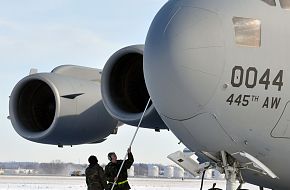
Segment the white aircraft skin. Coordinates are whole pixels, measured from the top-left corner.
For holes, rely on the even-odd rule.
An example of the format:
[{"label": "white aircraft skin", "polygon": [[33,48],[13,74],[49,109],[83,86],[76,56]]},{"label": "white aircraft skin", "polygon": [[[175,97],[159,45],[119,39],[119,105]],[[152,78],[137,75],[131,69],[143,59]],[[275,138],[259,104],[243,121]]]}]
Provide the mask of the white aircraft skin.
[{"label": "white aircraft skin", "polygon": [[[136,126],[149,97],[152,101],[141,127],[157,129],[170,129],[191,151],[196,152],[219,167],[226,173],[231,173],[229,166],[235,169],[233,177],[238,180],[277,190],[290,189],[289,177],[290,173],[290,131],[289,127],[290,103],[289,68],[290,52],[290,11],[285,8],[284,3],[258,0],[170,0],[161,9],[154,19],[148,32],[145,45],[129,46],[118,51],[110,58],[103,69],[101,82],[99,70],[76,66],[61,66],[48,73],[39,73],[30,75],[21,80],[14,88],[10,100],[10,116],[13,127],[23,138],[40,143],[66,145],[100,142],[104,140],[117,125],[118,121]],[[95,93],[101,84],[101,96]],[[81,127],[85,120],[87,122],[85,131]],[[83,136],[79,138],[78,131],[82,131]],[[100,123],[100,127],[96,128],[95,123]],[[141,94],[141,100],[135,98]],[[40,113],[38,107],[43,108]],[[230,186],[226,189],[235,189]],[[95,116],[96,111],[99,115]]]}]

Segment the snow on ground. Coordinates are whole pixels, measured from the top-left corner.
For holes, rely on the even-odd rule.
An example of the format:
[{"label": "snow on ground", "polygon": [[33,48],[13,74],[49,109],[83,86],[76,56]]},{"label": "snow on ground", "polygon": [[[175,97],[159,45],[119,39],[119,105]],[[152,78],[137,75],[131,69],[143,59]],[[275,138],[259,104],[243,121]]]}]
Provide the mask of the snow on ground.
[{"label": "snow on ground", "polygon": [[[47,176],[0,176],[0,190],[86,190],[85,177],[69,177]],[[201,180],[184,179],[186,180],[176,179],[165,179],[135,178],[130,178],[129,180],[132,190],[200,190],[200,186]],[[225,189],[225,180],[205,180],[203,188],[205,190],[211,188],[213,183],[217,183],[216,187],[223,189]],[[258,187],[250,184],[246,184],[242,187],[252,190],[259,190]]]}]

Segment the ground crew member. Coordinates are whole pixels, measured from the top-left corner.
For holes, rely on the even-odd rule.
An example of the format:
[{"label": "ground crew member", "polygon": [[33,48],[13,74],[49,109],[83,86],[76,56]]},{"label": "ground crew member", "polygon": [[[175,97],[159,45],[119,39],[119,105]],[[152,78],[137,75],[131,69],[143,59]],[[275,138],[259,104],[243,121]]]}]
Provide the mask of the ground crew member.
[{"label": "ground crew member", "polygon": [[105,175],[109,184],[108,183],[109,189],[111,189],[114,182],[116,182],[114,188],[114,190],[127,190],[131,189],[127,178],[128,178],[127,169],[129,169],[133,163],[134,161],[133,155],[132,155],[131,151],[131,147],[127,149],[128,155],[128,159],[126,160],[125,161],[122,169],[117,179],[117,176],[118,172],[122,164],[123,160],[117,160],[117,157],[115,153],[114,152],[110,152],[108,155],[108,159],[111,161],[106,165],[105,170]]},{"label": "ground crew member", "polygon": [[88,189],[89,190],[103,190],[107,188],[107,186],[106,177],[105,177],[103,168],[99,165],[96,156],[93,155],[88,158],[89,165],[86,169],[85,172],[86,178],[86,182]]}]

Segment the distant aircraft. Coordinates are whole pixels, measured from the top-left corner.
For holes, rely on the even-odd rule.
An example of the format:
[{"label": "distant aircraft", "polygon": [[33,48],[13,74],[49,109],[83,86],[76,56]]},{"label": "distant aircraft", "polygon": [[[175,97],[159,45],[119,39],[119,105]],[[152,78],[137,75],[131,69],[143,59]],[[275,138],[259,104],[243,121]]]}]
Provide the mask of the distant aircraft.
[{"label": "distant aircraft", "polygon": [[290,190],[290,156],[290,62],[290,0],[169,0],[156,15],[148,32],[145,45],[135,45],[123,48],[111,56],[102,70],[83,67],[66,65],[57,67],[50,73],[36,73],[23,78],[12,91],[9,108],[12,125],[21,136],[33,142],[60,145],[58,146],[101,142],[115,130],[119,122],[136,126],[150,97],[152,101],[140,127],[156,129],[170,129],[188,149],[196,153],[201,163],[209,163],[209,167],[218,169],[225,174],[227,181],[227,190],[237,189],[237,180],[241,183],[246,182],[277,190]]}]

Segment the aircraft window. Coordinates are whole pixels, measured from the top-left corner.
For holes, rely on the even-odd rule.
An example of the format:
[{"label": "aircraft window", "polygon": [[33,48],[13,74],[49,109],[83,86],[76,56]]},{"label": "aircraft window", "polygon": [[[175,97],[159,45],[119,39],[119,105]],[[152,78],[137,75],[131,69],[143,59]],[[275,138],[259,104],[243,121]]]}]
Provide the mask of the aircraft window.
[{"label": "aircraft window", "polygon": [[261,0],[271,6],[276,6],[276,4],[275,0]]},{"label": "aircraft window", "polygon": [[248,18],[238,17],[233,17],[233,21],[235,32],[235,40],[236,44],[241,46],[256,47],[260,47],[261,45],[261,21],[257,19]]},{"label": "aircraft window", "polygon": [[290,10],[290,0],[280,0],[280,4],[283,9],[285,9]]}]

